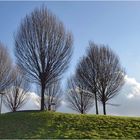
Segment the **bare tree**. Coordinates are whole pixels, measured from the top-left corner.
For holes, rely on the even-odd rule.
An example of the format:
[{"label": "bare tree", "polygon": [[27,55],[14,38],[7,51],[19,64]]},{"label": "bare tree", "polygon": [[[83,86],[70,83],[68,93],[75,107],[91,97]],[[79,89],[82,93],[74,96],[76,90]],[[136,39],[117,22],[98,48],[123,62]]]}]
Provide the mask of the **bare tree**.
[{"label": "bare tree", "polygon": [[45,7],[41,7],[40,9],[36,9],[30,14],[25,17],[22,21],[17,33],[15,37],[15,53],[17,60],[17,64],[26,72],[29,79],[33,82],[37,83],[41,88],[41,110],[44,110],[44,95],[46,86],[48,86],[55,82],[56,79],[60,79],[65,70],[67,69],[71,54],[72,50],[72,37],[71,33],[67,32],[64,27],[62,22],[60,22],[58,18],[54,15]]},{"label": "bare tree", "polygon": [[0,44],[0,92],[4,91],[13,81],[14,79],[12,69],[13,71],[12,66],[12,62],[9,54],[5,46],[1,43]]},{"label": "bare tree", "polygon": [[47,88],[46,87],[45,94],[45,109],[49,110],[48,111],[52,110],[52,106],[55,106],[55,111],[61,104],[63,92],[60,86],[59,82],[55,82],[57,83],[54,83]]},{"label": "bare tree", "polygon": [[6,92],[4,92],[6,88],[10,87],[10,86],[14,79],[14,74],[12,70],[12,62],[9,54],[5,46],[1,43],[0,44],[0,91],[1,99],[0,112],[1,114],[2,102],[2,98],[5,93]]},{"label": "bare tree", "polygon": [[77,77],[80,77],[78,78],[82,80],[79,81],[83,82],[84,86],[88,88],[91,94],[89,95],[95,97],[93,98],[95,102],[96,114],[99,114],[98,107],[98,90],[96,84],[97,82],[98,70],[94,68],[97,68],[95,62],[98,62],[98,55],[97,57],[98,48],[95,48],[93,57],[95,58],[93,60],[95,61],[90,60],[87,56],[82,58],[78,65],[77,70],[76,68],[76,73]]},{"label": "bare tree", "polygon": [[68,101],[69,105],[70,108],[82,114],[84,114],[88,112],[89,110],[93,105],[93,96],[91,96],[87,93],[89,93],[89,89],[86,88],[79,79],[75,76],[68,80],[68,88],[69,90],[67,94],[66,99]]},{"label": "bare tree", "polygon": [[22,72],[22,71],[17,68],[15,69],[16,77],[16,78],[13,83],[11,88],[10,88],[6,90],[6,94],[4,96],[4,100],[3,100],[5,105],[13,112],[14,112],[21,108],[25,104],[29,97],[30,96],[26,93],[29,91],[29,83],[25,80],[25,76]]},{"label": "bare tree", "polygon": [[[49,111],[54,110],[52,109],[56,110],[60,107],[62,99],[63,93],[63,92],[60,85],[59,81],[56,82],[50,85],[45,88],[45,95],[44,104],[44,108]],[[40,104],[40,100],[41,101],[39,97],[36,101]],[[37,92],[39,95],[40,97],[40,92],[38,88],[37,91]]]},{"label": "bare tree", "polygon": [[[121,67],[118,56],[114,53],[111,49],[104,45],[97,45],[92,42],[89,43],[89,48],[87,54],[87,56],[81,61],[80,66],[78,69],[78,72],[80,76],[85,82],[85,84],[89,87],[93,85],[93,86],[96,90],[97,95],[97,99],[103,104],[103,112],[106,116],[106,103],[120,92],[117,92],[120,90],[124,83],[124,79],[125,73],[124,69]],[[86,69],[83,71],[84,67]]]},{"label": "bare tree", "polygon": [[[125,73],[124,68],[122,68],[121,64],[120,64],[118,56],[109,48],[103,45],[101,45],[99,49],[99,61],[97,62],[98,64],[98,74],[99,72],[98,79],[97,84],[96,84],[98,88],[98,93],[99,101],[101,101],[103,105],[103,112],[105,116],[106,114],[106,105],[107,101],[108,101],[118,94],[121,88],[124,84],[124,79]],[[91,43],[90,45],[91,47],[89,51],[89,58],[92,59],[92,55],[94,55],[91,53],[94,48],[94,43]]]}]

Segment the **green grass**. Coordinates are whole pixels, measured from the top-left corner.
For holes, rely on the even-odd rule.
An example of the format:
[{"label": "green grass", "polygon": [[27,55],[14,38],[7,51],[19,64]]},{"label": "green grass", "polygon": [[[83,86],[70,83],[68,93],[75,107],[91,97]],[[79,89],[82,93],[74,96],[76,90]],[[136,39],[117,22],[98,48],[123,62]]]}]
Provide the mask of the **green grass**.
[{"label": "green grass", "polygon": [[119,117],[96,115],[85,115],[67,114],[63,113],[45,112],[18,112],[16,113],[11,113],[0,115],[0,138],[56,138],[60,139],[67,138],[83,138],[90,139],[88,138],[105,139],[109,139],[107,138],[113,139],[115,138],[136,139],[140,138],[140,118],[128,117]]}]

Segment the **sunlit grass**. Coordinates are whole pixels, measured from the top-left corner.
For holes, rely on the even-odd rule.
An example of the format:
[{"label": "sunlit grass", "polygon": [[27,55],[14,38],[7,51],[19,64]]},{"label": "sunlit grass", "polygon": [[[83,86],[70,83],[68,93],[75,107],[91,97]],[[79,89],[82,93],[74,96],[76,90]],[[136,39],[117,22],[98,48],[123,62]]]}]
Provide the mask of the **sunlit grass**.
[{"label": "sunlit grass", "polygon": [[63,113],[45,112],[19,112],[15,113],[12,113],[0,115],[0,138],[56,138],[60,139],[67,138],[85,138],[89,139],[90,138],[103,139],[126,138],[124,139],[140,138],[140,118],[128,117],[119,117],[98,115],[85,115],[67,114]]}]

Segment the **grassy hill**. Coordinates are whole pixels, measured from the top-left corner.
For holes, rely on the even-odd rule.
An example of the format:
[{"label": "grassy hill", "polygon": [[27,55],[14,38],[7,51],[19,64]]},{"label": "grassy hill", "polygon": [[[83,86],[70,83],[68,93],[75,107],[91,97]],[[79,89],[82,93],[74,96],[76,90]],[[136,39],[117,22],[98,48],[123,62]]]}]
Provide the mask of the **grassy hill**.
[{"label": "grassy hill", "polygon": [[99,115],[101,116],[93,115],[84,115],[66,114],[62,113],[46,112],[18,112],[16,113],[11,113],[0,115],[0,138],[60,138],[58,139],[67,138],[103,138],[107,139],[108,138],[112,139],[113,138],[126,138],[124,139],[133,138],[140,138],[140,118],[124,117],[119,117],[105,116]]}]

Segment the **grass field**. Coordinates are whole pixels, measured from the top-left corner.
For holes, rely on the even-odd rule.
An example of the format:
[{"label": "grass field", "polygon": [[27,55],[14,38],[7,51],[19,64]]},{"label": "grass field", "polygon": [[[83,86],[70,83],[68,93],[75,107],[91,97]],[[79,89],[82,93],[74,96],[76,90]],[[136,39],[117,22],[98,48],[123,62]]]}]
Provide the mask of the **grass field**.
[{"label": "grass field", "polygon": [[67,138],[84,138],[88,139],[91,138],[106,139],[111,138],[109,139],[118,138],[123,138],[128,139],[128,138],[132,139],[132,138],[136,139],[140,138],[140,118],[124,117],[119,117],[105,116],[99,115],[101,116],[93,115],[85,115],[67,114],[63,113],[45,112],[19,112],[15,113],[11,113],[0,115],[0,138],[56,138],[60,139]]}]

